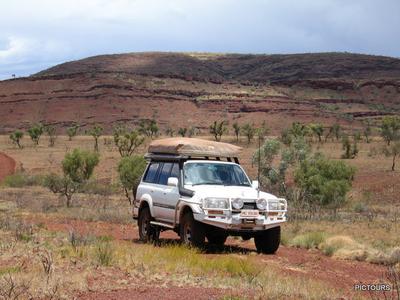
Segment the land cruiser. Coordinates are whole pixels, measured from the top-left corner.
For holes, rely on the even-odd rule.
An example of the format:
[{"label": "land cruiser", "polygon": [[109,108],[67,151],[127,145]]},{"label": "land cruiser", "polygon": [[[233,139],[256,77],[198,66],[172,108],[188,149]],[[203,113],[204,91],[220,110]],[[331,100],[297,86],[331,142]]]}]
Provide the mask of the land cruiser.
[{"label": "land cruiser", "polygon": [[172,230],[179,234],[181,242],[198,247],[203,247],[206,239],[210,244],[223,245],[229,235],[240,236],[245,240],[253,238],[258,252],[271,254],[277,251],[280,241],[280,225],[286,221],[287,201],[283,199],[259,190],[258,181],[251,181],[239,163],[238,157],[242,148],[230,144],[191,138],[168,138],[154,141],[150,144],[146,157],[148,165],[137,189],[133,210],[133,217],[138,220],[139,234],[141,240],[145,242],[158,239],[160,231]]}]

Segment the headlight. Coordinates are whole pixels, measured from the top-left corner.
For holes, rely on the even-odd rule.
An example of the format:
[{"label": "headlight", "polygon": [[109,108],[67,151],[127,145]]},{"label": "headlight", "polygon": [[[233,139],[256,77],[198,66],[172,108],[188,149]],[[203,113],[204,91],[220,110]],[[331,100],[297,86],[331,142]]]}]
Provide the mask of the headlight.
[{"label": "headlight", "polygon": [[237,210],[241,209],[243,207],[244,203],[242,199],[240,198],[234,198],[236,199],[232,199],[232,207]]},{"label": "headlight", "polygon": [[280,205],[279,201],[277,201],[269,200],[268,204],[269,210],[280,210]]},{"label": "headlight", "polygon": [[258,199],[256,202],[257,208],[261,210],[266,210],[267,208],[267,200],[265,199]]},{"label": "headlight", "polygon": [[206,209],[210,209],[208,208],[215,209],[228,209],[229,207],[229,200],[226,198],[205,198],[203,201],[203,208]]}]

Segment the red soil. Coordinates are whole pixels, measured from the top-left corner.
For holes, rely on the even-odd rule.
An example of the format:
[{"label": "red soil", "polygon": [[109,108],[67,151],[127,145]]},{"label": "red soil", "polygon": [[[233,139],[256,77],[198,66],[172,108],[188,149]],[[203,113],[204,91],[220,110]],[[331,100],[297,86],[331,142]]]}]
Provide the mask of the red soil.
[{"label": "red soil", "polygon": [[[320,251],[303,249],[281,246],[275,255],[256,255],[256,261],[265,267],[274,268],[277,272],[285,274],[289,276],[299,276],[304,278],[323,282],[335,288],[342,290],[345,296],[349,296],[353,295],[354,284],[359,283],[372,283],[377,282],[383,279],[386,271],[384,266],[372,264],[364,262],[339,260],[323,255]],[[48,230],[55,231],[62,231],[66,232],[73,231],[83,234],[105,235],[121,240],[130,240],[134,242],[132,248],[138,241],[138,230],[131,225],[121,225],[102,222],[87,222],[79,220],[63,219],[57,219],[45,217],[36,217],[25,221],[44,224]],[[185,295],[185,290],[177,287],[172,287],[167,289],[159,288],[155,290],[145,288],[141,290],[136,289],[120,291],[111,291],[106,293],[96,294],[96,299],[128,299],[132,297],[155,299],[156,295],[165,294],[167,300],[169,296],[178,295]],[[205,258],[210,258],[228,253],[255,253],[255,249],[253,241],[243,241],[232,239],[228,239],[226,247],[220,252],[210,251],[213,253],[205,254]],[[161,241],[168,244],[179,238],[173,231],[168,231],[161,234]],[[214,298],[218,293],[214,290],[207,290],[205,294],[203,288],[203,292],[197,295],[204,295],[205,299]],[[94,299],[90,293],[81,299]],[[188,295],[181,298],[184,299],[194,298]]]},{"label": "red soil", "polygon": [[15,160],[7,155],[3,153],[0,152],[0,182],[7,176],[12,174],[15,172],[16,164]]}]

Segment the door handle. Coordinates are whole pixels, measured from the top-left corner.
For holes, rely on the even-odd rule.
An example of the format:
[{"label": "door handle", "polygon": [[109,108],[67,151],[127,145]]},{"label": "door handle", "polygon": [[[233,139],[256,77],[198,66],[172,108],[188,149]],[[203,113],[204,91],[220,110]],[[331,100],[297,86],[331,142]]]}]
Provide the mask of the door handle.
[{"label": "door handle", "polygon": [[155,192],[153,191],[155,190],[150,190],[151,193]]}]

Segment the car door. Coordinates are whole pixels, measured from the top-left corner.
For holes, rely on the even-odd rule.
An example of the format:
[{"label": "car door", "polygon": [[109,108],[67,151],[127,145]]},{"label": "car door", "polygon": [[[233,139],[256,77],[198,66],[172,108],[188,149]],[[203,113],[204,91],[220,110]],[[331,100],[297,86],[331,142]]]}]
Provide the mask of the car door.
[{"label": "car door", "polygon": [[179,192],[177,187],[168,186],[167,183],[169,177],[179,177],[179,165],[176,163],[164,162],[160,170],[158,178],[157,186],[155,187],[153,205],[156,212],[156,218],[159,220],[164,221],[169,223],[173,223],[174,221],[175,208],[178,200],[179,200]]}]

